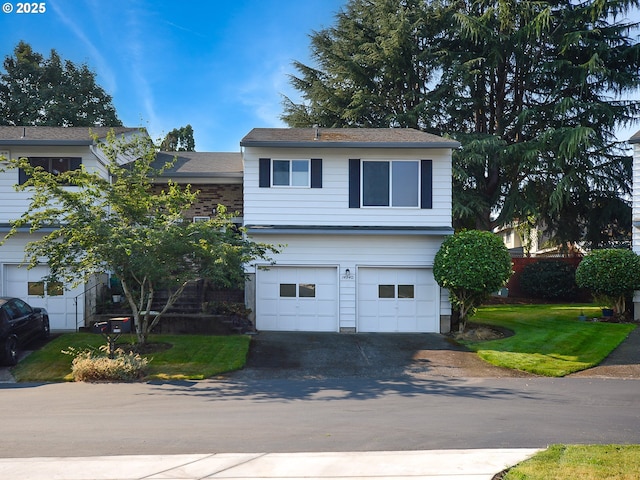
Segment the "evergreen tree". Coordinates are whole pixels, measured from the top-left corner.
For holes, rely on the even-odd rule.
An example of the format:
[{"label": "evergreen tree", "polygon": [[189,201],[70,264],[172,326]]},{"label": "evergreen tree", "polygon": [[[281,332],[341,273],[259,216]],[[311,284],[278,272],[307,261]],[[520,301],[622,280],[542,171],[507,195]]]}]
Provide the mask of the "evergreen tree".
[{"label": "evergreen tree", "polygon": [[166,135],[159,148],[163,151],[177,152],[178,151],[195,151],[195,145],[194,134],[192,126],[189,124],[184,127],[174,129]]},{"label": "evergreen tree", "polygon": [[427,1],[399,0],[351,0],[336,18],[336,25],[311,34],[311,49],[317,68],[295,63],[299,76],[291,76],[292,85],[302,94],[303,102],[298,104],[285,97],[283,119],[292,126],[414,127],[460,140],[462,148],[454,154],[454,215],[456,225],[483,229],[533,215],[555,233],[559,242],[581,240],[585,231],[601,229],[602,225],[589,225],[591,208],[610,198],[623,208],[608,209],[613,224],[624,225],[630,214],[628,202],[619,202],[630,193],[631,159],[614,137],[617,128],[631,124],[640,112],[640,102],[624,99],[640,85],[640,47],[634,34],[639,26],[625,16],[639,4],[638,0],[580,1],[453,0]]},{"label": "evergreen tree", "polygon": [[74,126],[121,126],[110,96],[96,83],[95,75],[86,64],[77,65],[70,61],[63,61],[55,50],[51,51],[49,58],[45,59],[41,54],[34,52],[30,45],[21,41],[14,50],[14,55],[6,57],[3,63],[4,72],[0,74],[0,124],[5,125]]}]

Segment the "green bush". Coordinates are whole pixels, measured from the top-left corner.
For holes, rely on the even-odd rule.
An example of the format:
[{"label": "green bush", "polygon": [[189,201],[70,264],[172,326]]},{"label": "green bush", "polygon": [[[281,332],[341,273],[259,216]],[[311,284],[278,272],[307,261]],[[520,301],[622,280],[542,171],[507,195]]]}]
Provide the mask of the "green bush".
[{"label": "green bush", "polygon": [[520,278],[520,288],[528,297],[554,300],[574,298],[577,292],[577,286],[575,280],[575,275],[576,267],[566,262],[559,260],[542,260],[526,265],[522,271]]},{"label": "green bush", "polygon": [[467,318],[473,315],[478,307],[491,293],[495,292],[505,285],[512,273],[512,263],[507,249],[503,242],[495,235],[487,231],[470,230],[460,232],[445,239],[435,257],[433,271],[436,282],[442,287],[448,289],[452,306],[459,311],[460,325],[460,330],[464,331]]},{"label": "green bush", "polygon": [[576,282],[579,287],[589,289],[596,296],[602,298],[619,314],[623,314],[626,309],[626,297],[631,296],[635,290],[640,290],[640,257],[631,250],[615,249],[592,250],[582,261],[576,271]]},{"label": "green bush", "polygon": [[133,381],[142,379],[147,373],[149,360],[133,352],[126,352],[120,348],[116,349],[114,353],[114,358],[108,358],[109,345],[102,345],[98,350],[92,349],[78,350],[72,347],[62,353],[74,356],[71,367],[74,381],[83,381],[87,382],[98,381]]}]

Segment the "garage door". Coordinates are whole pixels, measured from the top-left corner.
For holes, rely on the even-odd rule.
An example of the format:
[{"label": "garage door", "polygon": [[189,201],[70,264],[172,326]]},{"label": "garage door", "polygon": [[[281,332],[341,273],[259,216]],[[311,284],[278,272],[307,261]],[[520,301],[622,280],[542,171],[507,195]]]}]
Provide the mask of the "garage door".
[{"label": "garage door", "polygon": [[45,307],[49,314],[51,330],[76,330],[76,308],[74,299],[78,295],[77,320],[81,325],[83,321],[83,307],[84,303],[82,286],[70,290],[59,284],[47,284],[41,280],[48,274],[48,267],[39,266],[29,270],[25,267],[20,267],[16,265],[5,265],[3,274],[4,282],[4,295],[21,298],[34,307]]},{"label": "garage door", "polygon": [[358,320],[357,331],[362,332],[439,332],[439,304],[438,299],[439,291],[430,269],[366,268],[362,267],[358,269]]},{"label": "garage door", "polygon": [[332,267],[269,267],[269,270],[258,270],[256,290],[256,328],[260,330],[281,331],[321,331],[334,332],[338,331],[338,318],[337,269]]}]

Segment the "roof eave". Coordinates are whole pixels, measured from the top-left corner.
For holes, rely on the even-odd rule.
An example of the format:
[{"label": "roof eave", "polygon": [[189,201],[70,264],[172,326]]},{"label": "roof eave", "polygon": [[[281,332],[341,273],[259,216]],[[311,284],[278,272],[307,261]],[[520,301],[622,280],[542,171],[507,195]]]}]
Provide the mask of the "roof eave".
[{"label": "roof eave", "polygon": [[455,141],[445,142],[340,142],[318,141],[280,141],[244,140],[240,142],[240,147],[267,147],[271,148],[275,147],[296,148],[357,148],[418,149],[455,149],[460,147],[460,143]]}]

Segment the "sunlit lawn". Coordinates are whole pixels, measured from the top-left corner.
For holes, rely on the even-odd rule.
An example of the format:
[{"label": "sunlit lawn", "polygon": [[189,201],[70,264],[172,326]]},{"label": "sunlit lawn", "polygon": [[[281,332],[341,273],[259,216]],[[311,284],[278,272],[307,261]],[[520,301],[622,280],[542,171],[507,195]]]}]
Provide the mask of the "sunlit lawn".
[{"label": "sunlit lawn", "polygon": [[[143,356],[151,359],[148,379],[202,379],[242,368],[245,363],[251,337],[244,335],[218,336],[194,335],[154,335],[149,338],[149,342],[170,344],[171,348],[157,351]],[[72,357],[61,352],[71,347],[82,349],[106,344],[106,340],[100,335],[84,333],[73,333],[62,335],[52,340],[41,349],[34,352],[18,364],[12,371],[17,381],[71,381],[71,367]],[[134,336],[123,336],[118,340],[119,344],[134,343]]]},{"label": "sunlit lawn", "polygon": [[636,325],[587,321],[579,321],[577,317],[583,313],[590,319],[600,316],[600,309],[590,305],[548,305],[495,305],[481,307],[471,321],[477,323],[499,326],[513,331],[515,335],[503,339],[480,342],[463,342],[466,346],[477,352],[481,358],[492,364],[546,376],[559,377],[595,366],[607,357],[626,337]]}]

